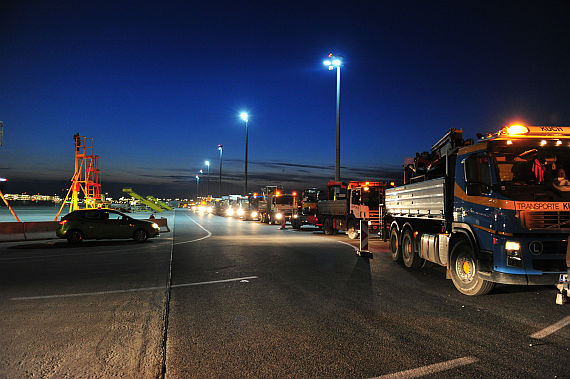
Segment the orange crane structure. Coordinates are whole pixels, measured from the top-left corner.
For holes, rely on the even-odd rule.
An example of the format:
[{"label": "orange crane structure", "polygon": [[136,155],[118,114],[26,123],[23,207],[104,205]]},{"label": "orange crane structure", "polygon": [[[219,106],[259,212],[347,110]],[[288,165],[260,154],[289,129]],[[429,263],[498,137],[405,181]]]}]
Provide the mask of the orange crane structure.
[{"label": "orange crane structure", "polygon": [[71,193],[69,212],[79,209],[79,194],[83,193],[85,208],[97,208],[102,206],[100,187],[100,171],[98,167],[98,162],[99,156],[93,154],[93,138],[85,137],[77,133],[73,136],[75,145],[75,171],[71,181],[72,183],[70,187],[59,211],[54,221],[56,222]]}]

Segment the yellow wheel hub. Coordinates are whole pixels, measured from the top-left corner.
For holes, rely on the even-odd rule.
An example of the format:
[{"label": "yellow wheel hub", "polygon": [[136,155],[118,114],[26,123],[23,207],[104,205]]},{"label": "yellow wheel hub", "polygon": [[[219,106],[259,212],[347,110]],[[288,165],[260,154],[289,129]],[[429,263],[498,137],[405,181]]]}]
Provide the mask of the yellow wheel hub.
[{"label": "yellow wheel hub", "polygon": [[470,270],[470,265],[468,261],[464,261],[462,267],[463,271],[465,274],[469,274]]}]

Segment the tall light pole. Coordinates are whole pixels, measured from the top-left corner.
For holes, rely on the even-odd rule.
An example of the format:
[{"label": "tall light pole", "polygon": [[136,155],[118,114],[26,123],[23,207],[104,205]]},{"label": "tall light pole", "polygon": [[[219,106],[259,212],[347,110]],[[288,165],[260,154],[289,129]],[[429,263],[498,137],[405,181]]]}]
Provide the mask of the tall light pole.
[{"label": "tall light pole", "polygon": [[336,103],[336,149],[335,172],[335,181],[340,181],[340,69],[343,64],[343,56],[334,56],[331,52],[327,59],[323,61],[323,65],[328,66],[328,70],[332,70],[336,68],[337,72],[337,80]]},{"label": "tall light pole", "polygon": [[240,114],[241,119],[245,122],[246,135],[245,144],[245,178],[244,193],[247,197],[248,192],[247,177],[248,155],[248,115],[245,111]]},{"label": "tall light pole", "polygon": [[209,196],[211,195],[209,191],[209,183],[210,165],[210,161],[206,159],[205,164],[207,167],[207,195]]},{"label": "tall light pole", "polygon": [[223,145],[219,144],[218,145],[218,149],[220,153],[219,157],[220,157],[219,176],[219,197],[222,197],[222,191],[221,187],[222,179],[222,163],[223,149]]},{"label": "tall light pole", "polygon": [[196,177],[196,201],[198,201],[199,191],[199,179],[200,179],[198,175],[194,176]]}]

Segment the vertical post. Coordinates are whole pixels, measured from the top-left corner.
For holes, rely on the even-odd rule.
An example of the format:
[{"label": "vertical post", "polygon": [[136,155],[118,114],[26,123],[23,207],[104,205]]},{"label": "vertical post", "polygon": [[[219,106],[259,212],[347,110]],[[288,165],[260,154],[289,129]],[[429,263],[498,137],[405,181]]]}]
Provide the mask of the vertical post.
[{"label": "vertical post", "polygon": [[337,66],[337,83],[336,106],[336,152],[335,173],[335,181],[340,181],[340,66]]},{"label": "vertical post", "polygon": [[369,246],[368,239],[369,236],[368,221],[364,220],[360,220],[360,249],[356,252],[359,256],[372,258],[372,256],[369,250]]},{"label": "vertical post", "polygon": [[210,163],[211,162],[207,161],[207,194],[205,195],[209,196],[211,195],[209,191],[209,181],[210,167]]},{"label": "vertical post", "polygon": [[222,191],[221,187],[222,179],[222,161],[223,149],[223,145],[219,144],[218,143],[218,148],[220,152],[220,158],[219,177],[219,193],[218,191],[219,197],[222,197]]},{"label": "vertical post", "polygon": [[199,177],[200,176],[196,175],[196,200],[198,200],[199,194]]},{"label": "vertical post", "polygon": [[245,153],[245,176],[244,195],[246,195],[247,197],[248,191],[247,175],[248,159],[248,121],[246,118],[245,122],[246,130]]}]

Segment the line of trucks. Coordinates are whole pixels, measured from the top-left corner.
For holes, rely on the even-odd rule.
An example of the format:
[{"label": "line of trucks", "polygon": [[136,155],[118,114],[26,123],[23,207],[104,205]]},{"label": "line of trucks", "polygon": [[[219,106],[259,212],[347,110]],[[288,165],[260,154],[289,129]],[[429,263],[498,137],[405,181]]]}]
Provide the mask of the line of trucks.
[{"label": "line of trucks", "polygon": [[565,171],[570,169],[570,127],[512,125],[497,132],[478,136],[478,140],[464,139],[461,130],[451,129],[427,151],[405,160],[403,185],[397,186],[393,183],[365,181],[328,182],[327,192],[312,188],[299,193],[284,193],[280,187],[266,186],[261,192],[226,201],[229,208],[242,209],[243,219],[258,220],[268,223],[281,223],[284,219],[297,229],[305,225],[319,226],[328,235],[344,230],[349,238],[359,238],[359,221],[366,220],[370,230],[389,242],[392,259],[410,268],[418,268],[428,261],[446,268],[446,276],[461,293],[468,295],[482,295],[490,292],[497,283],[521,285],[558,285],[560,292],[557,302],[565,302],[568,295],[568,274],[570,270],[570,183],[565,176]]}]

